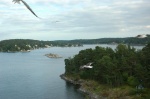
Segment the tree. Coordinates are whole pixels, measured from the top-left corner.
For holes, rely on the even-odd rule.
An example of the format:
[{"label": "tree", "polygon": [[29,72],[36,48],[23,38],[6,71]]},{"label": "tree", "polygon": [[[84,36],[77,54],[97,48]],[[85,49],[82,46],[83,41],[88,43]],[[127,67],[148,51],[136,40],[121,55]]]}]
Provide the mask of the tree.
[{"label": "tree", "polygon": [[[150,87],[150,43],[148,45],[141,50],[138,50],[138,51],[134,48],[123,44],[119,44],[116,48],[117,49],[113,50],[110,48],[103,48],[98,46],[94,49],[90,49],[82,50],[76,55],[73,58],[65,59],[66,67],[66,74],[75,75],[77,75],[84,79],[90,79],[98,81],[99,83],[103,83],[109,85],[113,87],[118,86],[125,85],[127,84],[134,87],[140,84],[144,85],[144,87]],[[91,65],[93,65],[93,68],[88,70],[80,70],[80,66],[87,64],[89,62],[95,62]]]},{"label": "tree", "polygon": [[143,67],[145,72],[144,75],[145,76],[143,80],[143,82],[145,85],[146,86],[150,87],[150,82],[149,84],[150,80],[150,44],[149,42],[146,46],[146,47],[143,48],[141,52],[141,56],[140,60],[141,58],[141,63]]}]

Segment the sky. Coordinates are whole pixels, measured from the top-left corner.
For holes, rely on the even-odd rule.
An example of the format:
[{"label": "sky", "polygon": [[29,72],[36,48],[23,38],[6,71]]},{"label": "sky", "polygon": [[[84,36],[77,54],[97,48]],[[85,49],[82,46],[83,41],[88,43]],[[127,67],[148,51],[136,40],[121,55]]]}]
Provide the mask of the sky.
[{"label": "sky", "polygon": [[0,0],[0,40],[11,39],[24,39],[47,40],[61,40],[84,39],[92,39],[103,38],[126,37],[134,37],[140,34],[150,34],[150,0],[24,0],[40,18],[35,17],[23,4],[15,4],[10,0]]}]

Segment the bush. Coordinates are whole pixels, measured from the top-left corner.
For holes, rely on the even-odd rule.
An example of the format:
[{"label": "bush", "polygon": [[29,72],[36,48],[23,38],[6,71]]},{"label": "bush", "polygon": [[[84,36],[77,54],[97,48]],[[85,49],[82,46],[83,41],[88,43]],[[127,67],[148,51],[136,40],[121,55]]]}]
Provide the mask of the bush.
[{"label": "bush", "polygon": [[128,76],[127,82],[130,86],[135,87],[139,84],[139,82],[135,77],[131,76],[129,78]]}]

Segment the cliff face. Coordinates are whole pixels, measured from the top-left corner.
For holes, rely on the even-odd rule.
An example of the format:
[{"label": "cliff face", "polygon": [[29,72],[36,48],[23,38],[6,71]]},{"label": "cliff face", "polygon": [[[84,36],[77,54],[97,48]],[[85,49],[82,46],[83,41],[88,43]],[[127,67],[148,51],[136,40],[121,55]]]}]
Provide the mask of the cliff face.
[{"label": "cliff face", "polygon": [[84,94],[89,95],[87,96],[91,99],[106,99],[106,98],[98,95],[91,92],[85,88],[84,89],[84,84],[86,81],[81,79],[79,80],[75,80],[71,78],[65,76],[65,74],[60,75],[61,78],[66,81],[75,85],[80,85],[79,91],[83,92]]},{"label": "cliff face", "polygon": [[[68,76],[64,74],[63,74],[59,76],[61,77],[61,78],[66,81],[73,84],[74,85],[79,85],[79,89],[78,90],[82,92],[87,95],[87,99],[141,99],[141,94],[132,95],[134,94],[132,93],[138,90],[133,90],[135,89],[128,86],[123,86],[115,88],[110,87],[105,85],[100,85],[99,83],[89,80],[77,79],[72,76]],[[149,99],[148,97],[147,99]]]}]

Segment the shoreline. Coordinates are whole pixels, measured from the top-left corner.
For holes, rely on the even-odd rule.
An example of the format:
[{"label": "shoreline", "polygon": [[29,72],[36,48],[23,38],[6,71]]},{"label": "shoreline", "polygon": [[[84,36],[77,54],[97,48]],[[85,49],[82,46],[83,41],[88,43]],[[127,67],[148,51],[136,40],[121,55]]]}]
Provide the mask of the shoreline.
[{"label": "shoreline", "polygon": [[60,77],[61,79],[65,80],[65,81],[70,83],[74,85],[79,85],[80,86],[78,90],[82,92],[88,96],[88,99],[106,99],[106,97],[103,97],[95,94],[87,90],[83,87],[83,85],[85,82],[85,80],[81,80],[81,79],[77,81],[72,79],[65,76],[65,74],[61,74]]},{"label": "shoreline", "polygon": [[[79,79],[74,79],[74,78],[70,76],[71,77],[67,77],[65,74],[61,74],[60,77],[61,79],[65,80],[65,81],[70,83],[74,85],[79,85],[79,86],[78,90],[86,96],[85,99],[139,99],[143,98],[141,96],[141,94],[131,94],[135,92],[136,92],[134,88],[126,86],[119,87],[117,88],[118,87],[114,88],[107,88],[103,90],[99,91],[99,93],[98,93],[94,91],[93,90],[93,89],[96,90],[94,89],[100,86],[91,87],[94,85],[90,85],[93,83],[91,83],[87,80]],[[103,88],[105,87],[100,87]]]}]

